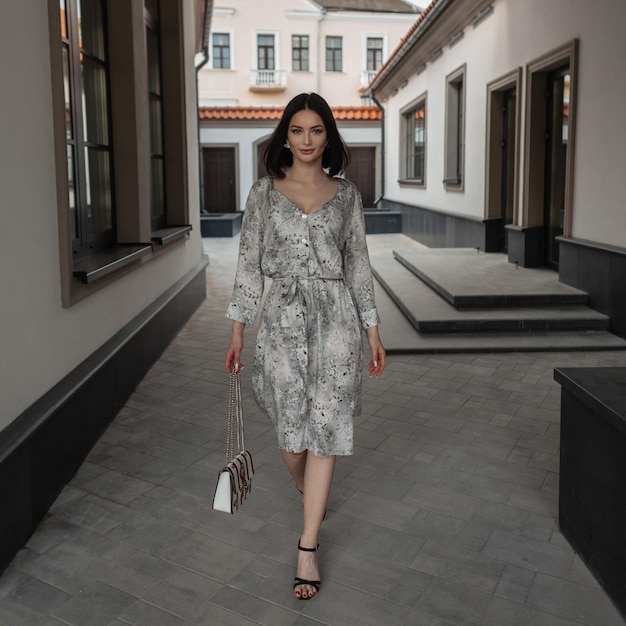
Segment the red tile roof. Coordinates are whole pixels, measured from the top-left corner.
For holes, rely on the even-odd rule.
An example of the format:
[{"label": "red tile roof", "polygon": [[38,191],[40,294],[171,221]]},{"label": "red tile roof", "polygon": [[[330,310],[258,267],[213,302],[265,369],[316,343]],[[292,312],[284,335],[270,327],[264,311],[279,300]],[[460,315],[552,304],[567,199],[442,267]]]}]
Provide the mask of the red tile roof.
[{"label": "red tile roof", "polygon": [[[252,121],[265,120],[279,120],[282,114],[284,107],[201,107],[199,110],[200,121],[229,120]],[[357,120],[370,120],[374,121],[381,120],[381,112],[379,108],[375,106],[339,106],[335,107],[331,107],[336,121]]]}]

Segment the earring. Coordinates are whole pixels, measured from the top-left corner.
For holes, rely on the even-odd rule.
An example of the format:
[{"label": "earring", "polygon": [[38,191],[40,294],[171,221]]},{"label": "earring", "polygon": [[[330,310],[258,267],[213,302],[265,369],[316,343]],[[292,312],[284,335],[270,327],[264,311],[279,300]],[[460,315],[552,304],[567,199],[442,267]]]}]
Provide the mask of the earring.
[{"label": "earring", "polygon": [[284,147],[288,149],[290,149],[290,144],[288,140],[286,140],[284,144]]}]

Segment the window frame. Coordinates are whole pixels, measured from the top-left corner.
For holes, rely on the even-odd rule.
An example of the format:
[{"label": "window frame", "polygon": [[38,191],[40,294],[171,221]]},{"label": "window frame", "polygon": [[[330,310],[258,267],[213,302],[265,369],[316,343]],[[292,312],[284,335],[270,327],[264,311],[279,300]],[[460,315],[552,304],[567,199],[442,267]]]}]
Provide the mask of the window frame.
[{"label": "window frame", "polygon": [[[365,71],[370,72],[377,72],[383,65],[386,54],[386,39],[384,35],[380,34],[365,34]],[[380,50],[380,58],[377,67],[370,67],[370,51],[377,51]],[[381,45],[380,48],[370,48],[369,43],[374,40],[380,40]],[[376,63],[371,64],[376,66]]]},{"label": "window frame", "polygon": [[465,139],[466,97],[467,84],[466,75],[467,66],[464,64],[446,77],[445,145],[444,150],[444,189],[451,191],[464,191],[464,184]]},{"label": "window frame", "polygon": [[[325,35],[325,72],[343,72],[343,37],[336,35]],[[329,47],[330,40],[338,40],[340,46],[336,47]]]},{"label": "window frame", "polygon": [[[258,31],[255,36],[255,59],[256,57],[255,66],[257,71],[276,71],[278,68],[278,58],[277,35],[275,32],[267,31]],[[272,67],[261,67],[261,62],[260,64],[261,57],[260,53],[261,49],[272,50],[272,60],[271,58]],[[258,40],[262,37],[272,37],[272,46],[261,46]],[[269,61],[266,57],[265,62]]]},{"label": "window frame", "polygon": [[[400,110],[400,153],[399,162],[401,165],[401,177],[398,182],[402,185],[409,185],[413,187],[426,188],[427,148],[427,132],[428,110],[427,106],[428,92],[424,92]],[[423,110],[423,122],[422,135],[423,135],[421,160],[422,166],[421,176],[415,176],[415,171],[410,172],[410,158],[415,159],[417,153],[415,151],[410,156],[409,151],[411,142],[415,147],[416,143],[409,140],[409,136],[412,131],[413,135],[417,129],[411,122],[414,117],[415,112],[421,109]]]},{"label": "window frame", "polygon": [[[151,226],[153,231],[163,229],[167,223],[167,201],[165,173],[164,134],[162,58],[161,20],[158,14],[160,0],[152,0],[151,4],[156,10],[156,16],[145,4],[144,9],[144,20],[146,35],[146,58],[148,79],[147,83],[149,108],[150,144],[150,196]],[[156,55],[152,56],[154,52],[151,46],[150,36],[156,43]],[[154,70],[152,63],[156,63]]]},{"label": "window frame", "polygon": [[[310,38],[308,34],[291,34],[292,62],[292,71],[297,72],[310,72]],[[296,64],[303,65],[302,53],[299,59],[296,59],[296,51],[303,52],[301,51],[306,51],[306,67],[296,67]],[[297,37],[300,45],[296,46],[294,40]],[[302,40],[306,39],[306,46],[302,46]]]},{"label": "window frame", "polygon": [[[165,177],[166,181],[167,221],[163,228],[154,230],[151,224],[150,201],[150,165],[148,75],[144,11],[137,11],[135,3],[107,3],[105,26],[106,33],[117,32],[116,44],[108,50],[110,87],[109,91],[113,190],[116,212],[115,243],[78,260],[72,250],[70,214],[70,174],[68,170],[66,105],[61,24],[67,2],[48,0],[48,16],[55,167],[61,291],[61,305],[68,308],[189,239],[189,183],[187,135],[186,87],[180,82],[185,70],[184,45],[183,0],[161,3],[160,20],[168,25],[167,36],[163,35],[161,55],[163,66],[163,103],[168,122],[164,129]],[[75,180],[74,185],[82,184],[82,180]]]},{"label": "window frame", "polygon": [[[63,64],[67,71],[67,77],[64,71],[64,94],[67,119],[66,134],[68,193],[69,212],[74,204],[74,218],[69,217],[72,242],[72,255],[74,259],[82,259],[91,256],[94,250],[102,250],[116,244],[116,224],[113,156],[110,95],[111,89],[109,70],[107,20],[105,3],[101,2],[102,52],[105,58],[98,58],[95,53],[76,43],[82,39],[79,33],[78,14],[79,0],[64,0],[65,10],[65,36],[61,35],[61,47],[63,59],[67,58],[67,65]],[[106,154],[106,162],[102,162],[108,171],[109,215],[104,214],[109,227],[93,233],[90,227],[90,216],[97,215],[90,200],[92,196],[92,170],[89,156],[92,151]],[[92,140],[89,128],[94,126],[92,115],[87,113],[87,109],[92,110],[94,102],[84,102],[89,88],[86,78],[89,74],[86,69],[90,63],[104,72],[105,93],[94,94],[106,118],[105,127],[99,131],[106,134],[106,142]],[[68,157],[71,151],[71,166]],[[63,31],[63,23],[58,26]]]},{"label": "window frame", "polygon": [[[232,32],[227,31],[211,32],[211,68],[219,70],[232,70],[234,66],[233,59]],[[226,46],[221,45],[217,47],[220,50],[228,50],[228,65],[227,67],[221,64],[216,64],[216,59],[224,57],[215,54],[216,47],[215,40],[216,36],[224,36],[228,38],[228,45]]]}]

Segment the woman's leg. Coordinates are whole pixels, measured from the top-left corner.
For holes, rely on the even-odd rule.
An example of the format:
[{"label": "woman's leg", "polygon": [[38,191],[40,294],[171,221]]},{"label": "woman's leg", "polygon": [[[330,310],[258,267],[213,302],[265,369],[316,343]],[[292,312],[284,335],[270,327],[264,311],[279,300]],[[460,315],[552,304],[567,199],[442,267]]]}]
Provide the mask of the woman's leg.
[{"label": "woman's leg", "polygon": [[292,477],[300,493],[304,491],[304,478],[307,459],[307,451],[296,453],[288,452],[281,449],[281,454],[284,463]]},{"label": "woman's leg", "polygon": [[[303,494],[304,514],[304,526],[299,545],[304,548],[317,548],[319,531],[325,514],[333,478],[336,460],[335,456],[320,458],[309,452],[306,457],[304,472]],[[316,552],[298,550],[298,558],[297,577],[302,579],[315,581],[320,580],[319,569]],[[316,594],[316,588],[312,585],[302,584],[294,587],[294,595],[299,598],[309,598]]]},{"label": "woman's leg", "polygon": [[335,456],[320,458],[309,452],[306,459],[304,478],[303,498],[304,510],[304,527],[301,539],[302,547],[313,547],[317,545],[319,531],[325,514],[333,479],[336,460]]}]

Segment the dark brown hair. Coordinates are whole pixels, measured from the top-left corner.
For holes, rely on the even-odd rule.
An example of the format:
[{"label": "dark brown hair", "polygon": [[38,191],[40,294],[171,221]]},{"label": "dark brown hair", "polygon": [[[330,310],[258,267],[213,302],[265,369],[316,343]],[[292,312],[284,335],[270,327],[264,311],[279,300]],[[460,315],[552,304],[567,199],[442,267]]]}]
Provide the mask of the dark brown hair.
[{"label": "dark brown hair", "polygon": [[290,150],[284,147],[287,137],[287,132],[293,116],[298,112],[305,109],[313,111],[321,117],[328,137],[328,144],[323,154],[322,167],[327,168],[331,176],[335,176],[346,170],[350,160],[348,148],[340,135],[332,112],[326,101],[316,93],[302,93],[292,99],[286,106],[278,125],[267,142],[263,155],[263,161],[269,174],[282,179],[285,175],[285,170],[293,164],[293,156]]}]

